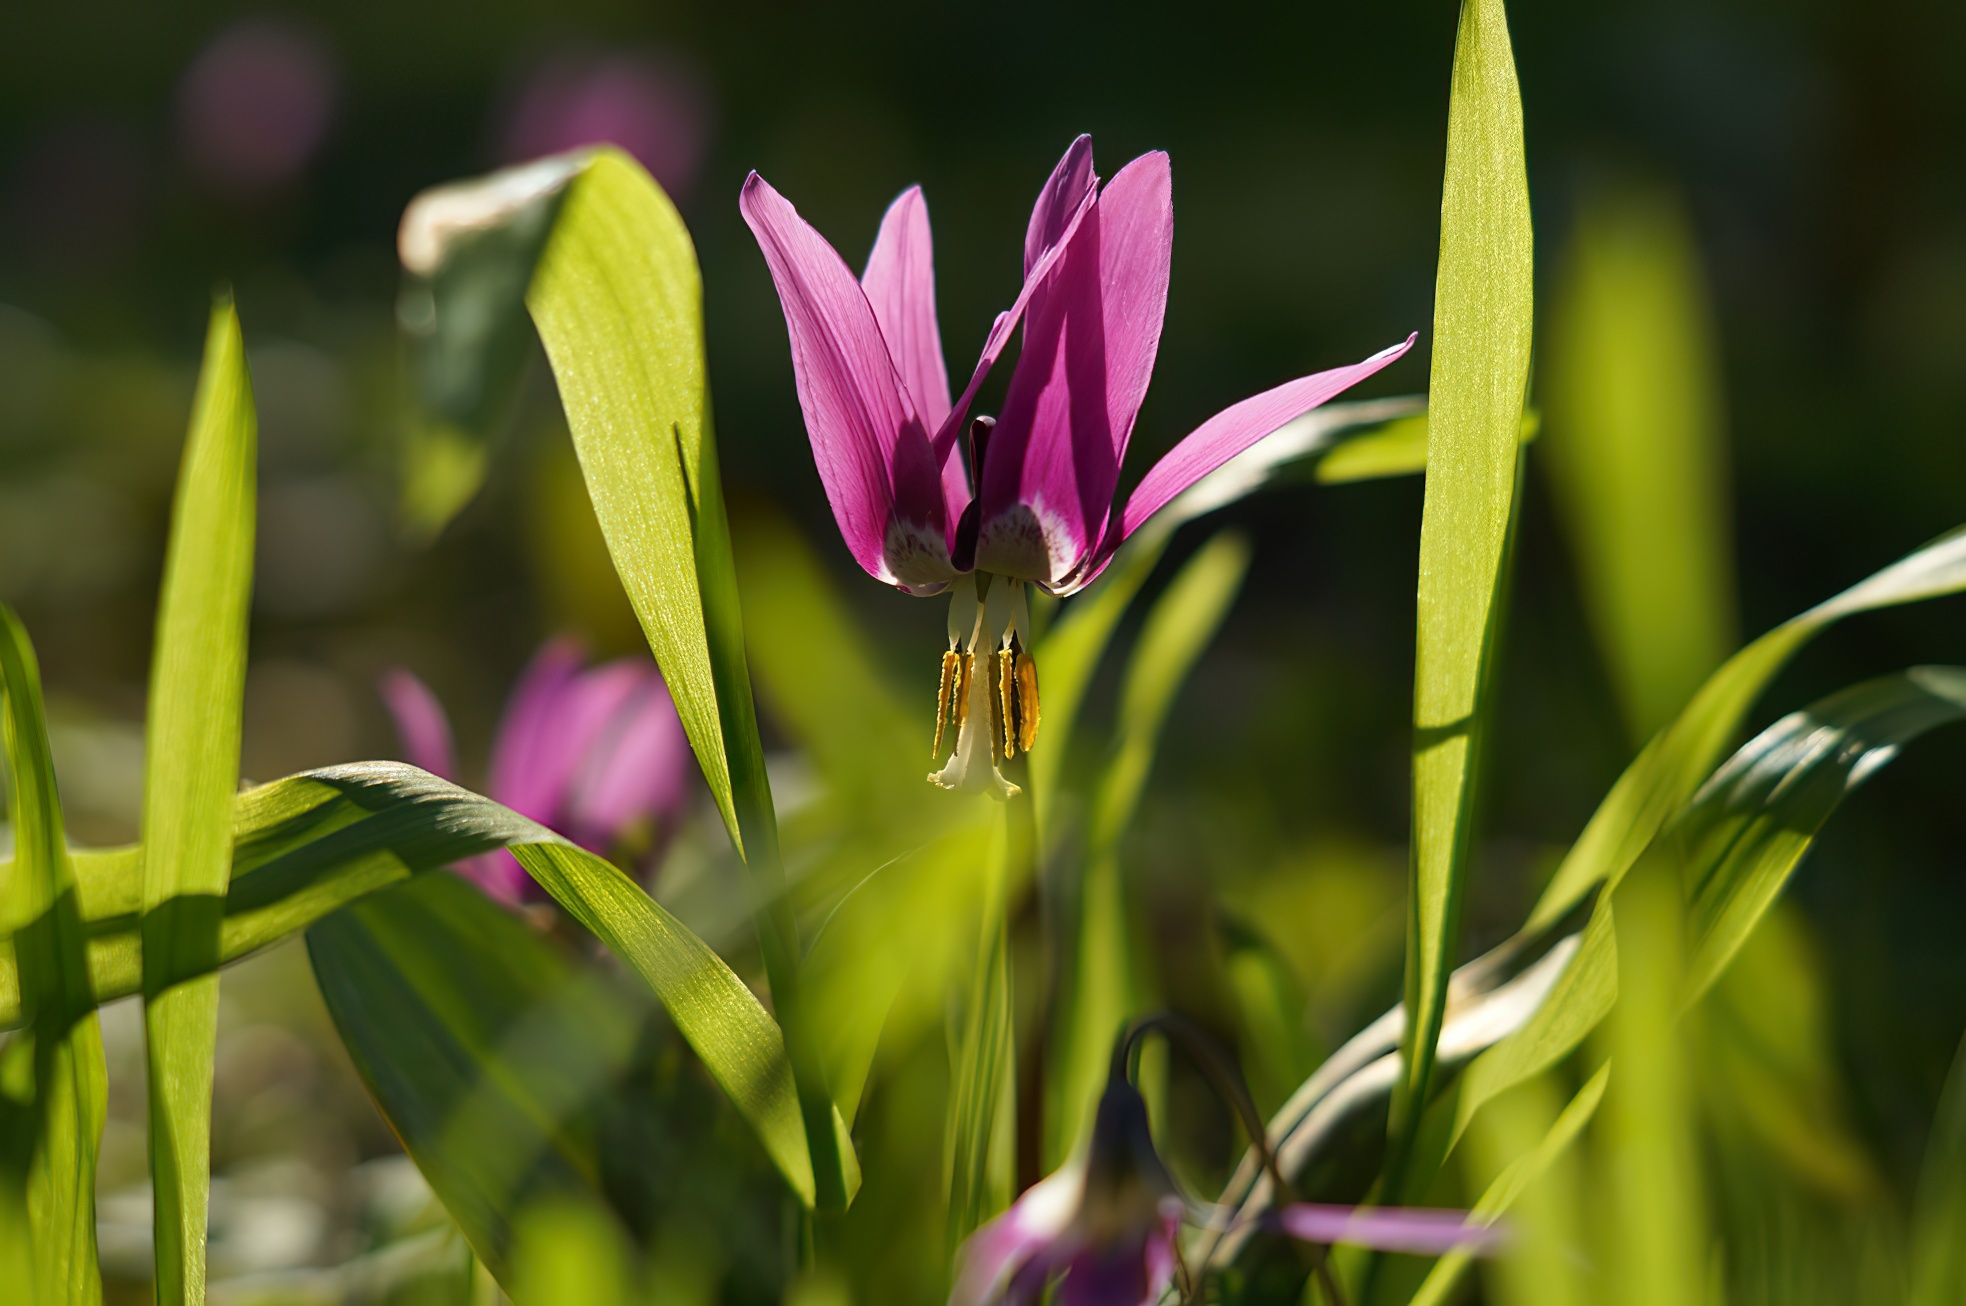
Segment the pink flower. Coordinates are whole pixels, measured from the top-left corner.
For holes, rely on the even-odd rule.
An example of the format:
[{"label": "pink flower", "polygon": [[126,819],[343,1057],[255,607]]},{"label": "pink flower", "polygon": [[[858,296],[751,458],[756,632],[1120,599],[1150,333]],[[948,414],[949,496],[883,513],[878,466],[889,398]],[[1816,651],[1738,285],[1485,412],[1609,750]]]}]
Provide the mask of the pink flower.
[{"label": "pink flower", "polygon": [[[676,815],[687,799],[691,759],[686,738],[658,669],[647,660],[626,658],[583,671],[581,650],[571,640],[557,639],[544,646],[525,670],[508,703],[495,737],[486,788],[491,798],[602,855],[614,854],[623,842]],[[398,668],[385,674],[379,686],[409,762],[444,779],[455,778],[454,748],[448,719],[437,697],[412,673]],[[469,859],[459,869],[492,896],[514,903],[537,895],[529,875],[503,850]]]},{"label": "pink flower", "polygon": [[[1005,1213],[976,1231],[963,1248],[949,1306],[1035,1306],[1055,1283],[1057,1306],[1148,1306],[1160,1300],[1177,1271],[1179,1226],[1190,1209],[1154,1148],[1145,1101],[1129,1080],[1122,1050],[1101,1099],[1088,1148],[1067,1165],[1026,1191]],[[1501,1227],[1477,1222],[1464,1211],[1366,1207],[1297,1203],[1271,1211],[1264,1224],[1305,1242],[1346,1244],[1430,1256],[1461,1248],[1478,1253],[1494,1250],[1506,1236]]]},{"label": "pink flower", "polygon": [[[953,594],[935,753],[941,759],[945,725],[956,725],[954,756],[932,779],[945,786],[1015,793],[995,763],[1031,746],[1037,726],[1036,675],[1028,657],[1027,584],[1064,596],[1090,583],[1134,530],[1196,480],[1291,420],[1381,369],[1411,347],[1412,337],[1357,364],[1290,381],[1229,407],[1203,423],[1151,468],[1116,512],[1118,473],[1153,367],[1163,323],[1172,252],[1171,174],[1165,153],[1141,155],[1100,188],[1088,136],[1073,142],[1041,191],[1025,237],[1023,290],[993,326],[964,391],[952,402],[935,313],[932,244],[926,206],[919,188],[907,189],[887,210],[862,278],[755,172],[744,183],[739,208],[763,250],[788,323],[796,383],[821,479],[848,550],[870,575],[914,595]],[[1024,336],[1000,416],[970,418],[969,405],[1021,320]],[[956,457],[957,437],[967,431],[967,457]]]}]

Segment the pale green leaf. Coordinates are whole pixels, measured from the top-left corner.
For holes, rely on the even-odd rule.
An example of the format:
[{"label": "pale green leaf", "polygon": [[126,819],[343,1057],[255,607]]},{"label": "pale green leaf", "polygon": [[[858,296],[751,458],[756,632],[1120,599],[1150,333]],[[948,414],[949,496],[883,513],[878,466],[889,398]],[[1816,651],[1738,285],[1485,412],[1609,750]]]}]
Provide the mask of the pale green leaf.
[{"label": "pale green leaf", "polygon": [[1713,325],[1690,221],[1667,190],[1626,187],[1588,194],[1565,255],[1548,335],[1551,433],[1545,442],[1557,503],[1578,557],[1581,596],[1634,740],[1641,742],[1667,723],[1736,641],[1722,418]]},{"label": "pale green leaf", "polygon": [[[1362,432],[1335,445],[1316,465],[1316,480],[1321,484],[1340,484],[1424,473],[1427,464],[1428,422],[1424,411],[1392,422],[1376,430]],[[1519,441],[1526,445],[1536,438],[1540,425],[1538,414],[1532,408],[1522,413]]]},{"label": "pale green leaf", "polygon": [[983,898],[975,964],[959,1036],[955,1041],[945,1138],[945,1181],[948,1193],[947,1226],[949,1246],[957,1246],[986,1221],[1002,1211],[1014,1197],[1016,1122],[1016,1067],[1009,970],[1008,885],[1013,854],[1011,826],[1016,818],[1028,822],[1028,813],[1011,814],[1011,804],[998,804],[986,857]]},{"label": "pale green leaf", "polygon": [[1130,973],[1127,915],[1119,857],[1121,839],[1135,817],[1153,762],[1164,722],[1175,697],[1219,629],[1239,591],[1250,560],[1249,542],[1237,533],[1218,534],[1188,561],[1153,607],[1128,666],[1123,684],[1114,751],[1097,781],[1086,842],[1065,1010],[1051,1054],[1046,1157],[1054,1165],[1070,1153],[1086,1129],[1107,1075],[1111,1045],[1126,1020],[1138,1014],[1139,985]]},{"label": "pale green leaf", "polygon": [[152,657],[143,800],[143,957],[157,1300],[167,1306],[202,1303],[205,1292],[205,1240],[210,1162],[210,1112],[219,988],[210,971],[219,953],[222,909],[231,869],[230,822],[238,774],[255,522],[256,416],[236,312],[228,298],[214,307],[179,477],[165,562]]},{"label": "pale green leaf", "polygon": [[1521,107],[1502,0],[1466,0],[1461,11],[1450,96],[1429,407],[1426,492],[1421,526],[1414,722],[1413,811],[1405,995],[1412,1022],[1403,1041],[1405,1067],[1392,1118],[1388,1193],[1403,1195],[1407,1155],[1426,1103],[1441,1024],[1469,849],[1474,777],[1501,604],[1517,477],[1518,451],[1528,372],[1532,314],[1532,246]]},{"label": "pale green leaf", "polygon": [[95,1192],[97,1159],[105,1117],[107,1088],[103,1051],[86,970],[77,897],[68,864],[63,822],[34,651],[13,610],[0,603],[0,692],[5,700],[4,731],[15,860],[0,884],[0,914],[13,935],[19,958],[18,995],[28,1027],[0,1055],[0,1221],[0,1268],[12,1276],[9,1287],[23,1298],[56,1306],[93,1306],[103,1300],[96,1254]]}]

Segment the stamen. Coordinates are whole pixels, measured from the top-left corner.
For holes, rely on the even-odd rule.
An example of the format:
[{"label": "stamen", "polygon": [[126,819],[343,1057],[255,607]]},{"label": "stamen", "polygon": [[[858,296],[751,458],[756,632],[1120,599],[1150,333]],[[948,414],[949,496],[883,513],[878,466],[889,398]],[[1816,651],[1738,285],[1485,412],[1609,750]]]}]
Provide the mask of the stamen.
[{"label": "stamen", "polygon": [[974,654],[962,653],[956,695],[956,708],[955,719],[958,730],[967,723],[969,714],[969,689],[973,670]]},{"label": "stamen", "polygon": [[958,707],[956,699],[961,665],[961,654],[952,647],[943,654],[939,682],[935,734],[931,760],[938,760],[942,757],[946,726],[954,720]]},{"label": "stamen", "polygon": [[1019,746],[1028,754],[1033,748],[1040,724],[1041,714],[1037,674],[1034,659],[1020,648],[1017,653],[1015,667],[1018,713],[1017,722]]},{"label": "stamen", "polygon": [[998,651],[995,660],[994,679],[1000,703],[1000,718],[998,722],[1003,758],[1009,761],[1015,754],[1019,732],[1017,720],[1016,687],[1016,676],[1013,651],[1006,646]]}]

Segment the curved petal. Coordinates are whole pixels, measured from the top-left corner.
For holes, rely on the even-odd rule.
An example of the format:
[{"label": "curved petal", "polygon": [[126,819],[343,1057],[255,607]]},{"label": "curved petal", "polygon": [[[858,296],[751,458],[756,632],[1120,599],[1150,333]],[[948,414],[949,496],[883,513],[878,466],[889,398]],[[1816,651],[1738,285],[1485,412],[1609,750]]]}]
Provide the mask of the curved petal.
[{"label": "curved petal", "polygon": [[1286,1206],[1273,1214],[1277,1225],[1293,1237],[1313,1243],[1356,1245],[1382,1251],[1422,1255],[1439,1255],[1459,1249],[1482,1255],[1496,1250],[1508,1239],[1505,1227],[1476,1221],[1467,1211],[1418,1208],[1377,1208],[1299,1203]]},{"label": "curved petal", "polygon": [[1192,484],[1297,417],[1313,409],[1400,358],[1413,346],[1418,335],[1410,335],[1405,341],[1377,353],[1362,362],[1290,381],[1244,400],[1211,417],[1177,445],[1148,471],[1130,496],[1118,522],[1109,522],[1098,550],[1083,573],[1072,577],[1060,593],[1076,592],[1097,577],[1123,540]]},{"label": "curved petal", "polygon": [[451,727],[441,703],[423,681],[406,669],[392,668],[384,673],[377,688],[394,723],[407,762],[447,781],[456,778],[455,754]]},{"label": "curved petal", "polygon": [[891,584],[939,584],[949,577],[946,557],[938,569],[932,554],[946,551],[944,498],[939,473],[919,418],[897,372],[869,299],[839,256],[779,193],[754,172],[745,180],[739,208],[766,258],[787,322],[799,395],[820,476],[847,548],[868,573]]},{"label": "curved petal", "polygon": [[1067,1233],[1080,1200],[1084,1183],[1083,1162],[1071,1163],[1030,1187],[1002,1214],[979,1228],[963,1245],[948,1306],[980,1306],[996,1300],[1028,1261],[1045,1253]]},{"label": "curved petal", "polygon": [[[919,185],[904,191],[886,211],[860,282],[893,361],[926,431],[938,430],[951,413],[949,385],[936,315],[932,234],[926,203]],[[946,520],[956,519],[971,498],[967,472],[961,459],[948,459],[941,464]]]},{"label": "curved petal", "polygon": [[980,491],[979,567],[1052,585],[1079,569],[1105,532],[1121,463],[1152,373],[1164,318],[1172,251],[1171,169],[1166,154],[1154,151],[1131,162],[1103,189],[1060,265],[1031,303],[1023,348],[989,450]]},{"label": "curved petal", "polygon": [[946,466],[977,390],[1009,342],[1011,334],[1075,238],[1095,202],[1098,178],[1093,169],[1091,137],[1083,134],[1072,142],[1041,190],[1027,229],[1024,284],[1012,306],[996,318],[968,384],[933,437],[933,452],[938,466]]}]

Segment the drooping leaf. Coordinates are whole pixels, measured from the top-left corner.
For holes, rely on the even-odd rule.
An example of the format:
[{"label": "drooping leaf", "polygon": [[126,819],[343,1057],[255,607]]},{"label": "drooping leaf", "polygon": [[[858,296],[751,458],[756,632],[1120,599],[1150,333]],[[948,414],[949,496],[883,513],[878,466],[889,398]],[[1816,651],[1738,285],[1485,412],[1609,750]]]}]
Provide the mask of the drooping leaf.
[{"label": "drooping leaf", "polygon": [[1620,777],[1575,842],[1532,911],[1524,931],[1540,932],[1561,919],[1602,881],[1616,882],[1705,780],[1737,734],[1744,717],[1767,684],[1805,643],[1835,622],[1858,613],[1950,595],[1966,588],[1966,527],[1951,531],[1862,581],[1761,636],[1735,654],[1711,675],[1670,726],[1652,739]]},{"label": "drooping leaf", "polygon": [[1564,258],[1549,332],[1551,433],[1545,443],[1556,499],[1579,564],[1581,596],[1634,742],[1642,742],[1666,724],[1737,641],[1722,420],[1712,321],[1691,225],[1670,191],[1627,186],[1587,195]]},{"label": "drooping leaf", "polygon": [[[1846,796],[1895,757],[1904,745],[1928,730],[1966,717],[1966,669],[1925,667],[1865,682],[1834,694],[1776,723],[1744,746],[1708,781],[1666,836],[1645,855],[1682,875],[1689,895],[1686,1001],[1694,1001],[1713,983],[1762,919],[1830,816]],[[1622,965],[1613,937],[1613,885],[1601,892],[1584,935],[1585,944],[1547,1001],[1525,1028],[1493,1048],[1470,1067],[1458,1107],[1456,1135],[1489,1099],[1567,1056],[1610,1013],[1618,998],[1617,977]]]},{"label": "drooping leaf", "polygon": [[1429,411],[1426,495],[1421,526],[1414,722],[1413,811],[1405,1004],[1412,1018],[1403,1043],[1404,1068],[1392,1115],[1386,1192],[1397,1200],[1405,1194],[1406,1162],[1428,1094],[1442,1020],[1471,836],[1472,798],[1512,522],[1532,323],[1532,243],[1520,99],[1502,0],[1465,0],[1461,12],[1450,95]]},{"label": "drooping leaf", "polygon": [[198,1306],[205,1296],[205,1246],[210,1164],[210,1114],[218,997],[215,969],[231,860],[230,823],[238,775],[255,523],[256,416],[236,311],[228,298],[214,307],[174,504],[153,646],[144,774],[142,936],[157,1300]]},{"label": "drooping leaf", "polygon": [[28,1028],[0,1053],[0,1222],[0,1267],[12,1276],[9,1287],[24,1299],[64,1306],[95,1306],[103,1300],[96,1250],[95,1188],[98,1151],[105,1119],[107,1088],[103,1050],[86,969],[81,923],[66,852],[63,819],[48,739],[37,661],[25,631],[11,609],[0,603],[0,695],[5,701],[4,729],[15,862],[0,883],[0,912],[12,932],[18,959],[18,1000]]},{"label": "drooping leaf", "polygon": [[[218,953],[209,965],[225,964],[306,928],[338,908],[418,874],[497,847],[506,847],[571,916],[592,931],[647,982],[718,1083],[755,1130],[794,1192],[811,1201],[812,1181],[801,1119],[780,1029],[744,983],[699,939],[616,868],[503,806],[404,764],[377,762],[323,768],[245,792],[235,800],[234,877],[224,900]],[[131,917],[117,916],[88,923],[91,970],[99,1000],[138,990],[142,973],[137,929]],[[127,855],[85,862],[111,878],[129,874]],[[0,952],[0,996],[8,992],[13,959]],[[110,885],[81,896],[112,903],[121,895]],[[844,1143],[844,1123],[830,1114],[837,1146]],[[207,971],[173,973],[174,983]],[[856,1169],[848,1173],[849,1192],[859,1182]]]},{"label": "drooping leaf", "polygon": [[1239,534],[1223,532],[1198,551],[1155,603],[1130,661],[1123,684],[1115,749],[1097,783],[1083,855],[1075,938],[1069,961],[1068,1003],[1051,1056],[1050,1100],[1046,1115],[1048,1164],[1057,1164],[1072,1150],[1089,1123],[1107,1074],[1112,1040],[1135,1011],[1140,986],[1130,972],[1127,913],[1119,859],[1120,841],[1136,815],[1172,701],[1220,627],[1241,586],[1251,556],[1248,541]]},{"label": "drooping leaf", "polygon": [[[1507,1165],[1484,1190],[1471,1209],[1472,1218],[1491,1224],[1501,1220],[1524,1194],[1557,1164],[1596,1112],[1609,1079],[1610,1065],[1600,1067],[1563,1109],[1536,1147]],[[1456,1251],[1442,1257],[1431,1270],[1408,1306],[1443,1306],[1471,1262],[1468,1252]]]}]

